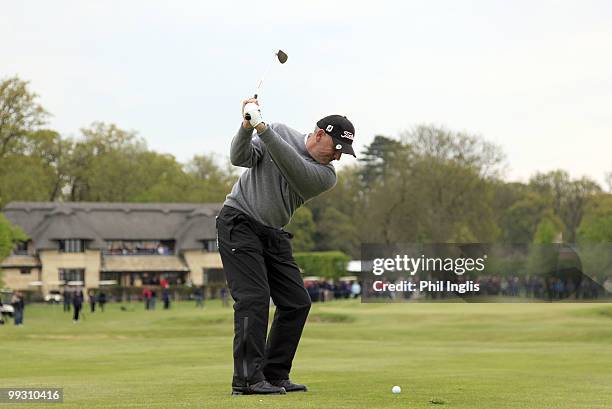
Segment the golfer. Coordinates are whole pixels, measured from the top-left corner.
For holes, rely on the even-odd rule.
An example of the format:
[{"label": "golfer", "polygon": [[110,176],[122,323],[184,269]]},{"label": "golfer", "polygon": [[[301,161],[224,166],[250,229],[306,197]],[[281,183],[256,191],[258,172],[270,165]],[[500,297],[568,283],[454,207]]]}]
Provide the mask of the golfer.
[{"label": "golfer", "polygon": [[[307,386],[293,383],[289,378],[293,360],[311,304],[310,299],[293,256],[290,240],[293,236],[282,229],[290,220],[295,210],[308,200],[332,188],[336,182],[336,174],[331,161],[340,159],[343,153],[355,155],[352,144],[355,131],[351,122],[345,116],[331,115],[319,120],[313,133],[303,134],[283,124],[267,124],[263,122],[260,108],[256,99],[243,100],[243,121],[231,144],[230,157],[233,165],[247,168],[233,187],[217,219],[217,230],[219,249],[230,293],[234,300],[234,338],[233,347],[234,369],[231,394],[283,394],[296,391],[307,391]],[[270,296],[276,306],[274,319],[266,341]],[[252,136],[254,128],[258,135]]]}]

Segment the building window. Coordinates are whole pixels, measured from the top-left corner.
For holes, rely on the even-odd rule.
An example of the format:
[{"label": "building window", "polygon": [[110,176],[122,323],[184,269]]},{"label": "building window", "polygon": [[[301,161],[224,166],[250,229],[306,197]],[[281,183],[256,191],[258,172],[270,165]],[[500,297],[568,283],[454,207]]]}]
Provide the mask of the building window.
[{"label": "building window", "polygon": [[71,239],[67,240],[60,240],[59,245],[60,243],[60,252],[71,253],[75,253],[84,252],[84,248],[85,248],[83,240],[74,239]]},{"label": "building window", "polygon": [[204,243],[204,251],[207,252],[217,252],[218,250],[217,241],[215,240],[205,240]]},{"label": "building window", "polygon": [[28,253],[28,242],[26,241],[18,241],[15,245],[13,252],[13,254],[18,255],[27,255]]},{"label": "building window", "polygon": [[101,272],[100,275],[100,280],[106,281],[107,280],[113,280],[117,282],[118,283],[120,283],[120,280],[121,276],[119,272]]},{"label": "building window", "polygon": [[79,281],[84,282],[84,274],[85,270],[83,269],[59,269],[59,280],[67,283],[70,281]]},{"label": "building window", "polygon": [[31,274],[31,269],[27,268],[21,268],[20,270],[20,274],[23,275],[27,275]]}]

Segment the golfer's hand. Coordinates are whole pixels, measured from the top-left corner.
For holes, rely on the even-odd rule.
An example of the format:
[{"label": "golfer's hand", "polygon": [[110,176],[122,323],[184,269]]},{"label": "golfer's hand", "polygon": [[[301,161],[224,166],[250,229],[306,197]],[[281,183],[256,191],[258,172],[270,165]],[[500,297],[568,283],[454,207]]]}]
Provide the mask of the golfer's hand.
[{"label": "golfer's hand", "polygon": [[243,123],[242,126],[246,129],[253,129],[253,127],[250,122],[250,120],[245,118],[246,113],[248,112],[245,112],[245,106],[250,103],[253,103],[259,105],[259,101],[255,98],[248,98],[250,99],[243,100],[242,103],[241,115],[243,119]]}]

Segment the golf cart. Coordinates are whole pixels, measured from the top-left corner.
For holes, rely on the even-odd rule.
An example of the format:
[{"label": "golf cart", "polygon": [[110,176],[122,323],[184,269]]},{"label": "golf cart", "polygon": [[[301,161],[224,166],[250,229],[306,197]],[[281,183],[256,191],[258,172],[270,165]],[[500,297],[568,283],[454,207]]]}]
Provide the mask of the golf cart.
[{"label": "golf cart", "polygon": [[13,295],[13,291],[9,289],[0,289],[0,313],[2,317],[8,316],[12,318],[14,315],[14,309],[11,303],[11,300]]},{"label": "golf cart", "polygon": [[62,293],[58,290],[50,290],[48,294],[44,296],[44,301],[50,303],[58,303],[62,302],[63,298]]}]

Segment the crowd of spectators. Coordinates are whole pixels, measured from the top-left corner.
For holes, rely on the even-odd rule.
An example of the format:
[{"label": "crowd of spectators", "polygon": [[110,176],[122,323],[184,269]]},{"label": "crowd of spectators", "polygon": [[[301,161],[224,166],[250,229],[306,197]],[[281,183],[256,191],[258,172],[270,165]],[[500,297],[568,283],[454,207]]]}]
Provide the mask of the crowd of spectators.
[{"label": "crowd of spectators", "polygon": [[108,247],[104,254],[111,255],[170,255],[174,254],[174,250],[170,245],[156,241],[118,241],[114,242],[108,242]]},{"label": "crowd of spectators", "polygon": [[305,286],[312,302],[321,302],[330,301],[336,299],[344,299],[355,298],[361,295],[361,285],[356,281],[343,281],[335,282],[331,280],[305,280]]}]

